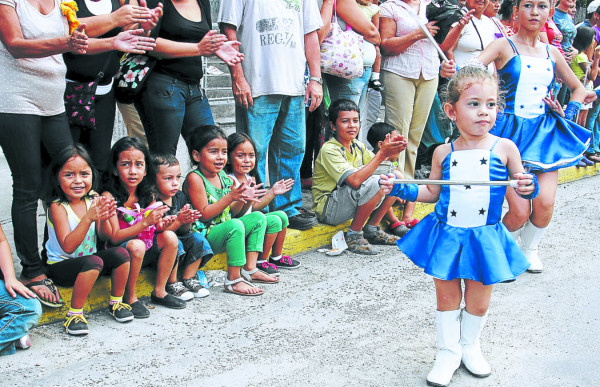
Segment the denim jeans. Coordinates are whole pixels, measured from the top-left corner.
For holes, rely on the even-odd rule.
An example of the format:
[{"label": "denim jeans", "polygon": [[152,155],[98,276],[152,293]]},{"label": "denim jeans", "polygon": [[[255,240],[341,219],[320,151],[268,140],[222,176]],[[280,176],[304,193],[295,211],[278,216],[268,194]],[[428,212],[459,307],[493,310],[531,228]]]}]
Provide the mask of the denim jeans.
[{"label": "denim jeans", "polygon": [[593,107],[589,110],[586,123],[586,128],[591,131],[591,137],[590,144],[588,150],[589,153],[600,153],[600,100],[598,100],[593,103]]},{"label": "denim jeans", "polygon": [[13,224],[16,251],[23,267],[22,276],[29,279],[44,274],[38,248],[37,225],[37,214],[38,200],[43,181],[42,145],[51,158],[65,147],[73,143],[67,119],[64,113],[50,117],[21,114],[0,113],[0,142],[10,168],[13,180],[13,199],[11,212]]},{"label": "denim jeans", "polygon": [[6,290],[4,281],[0,280],[0,355],[9,355],[15,352],[14,342],[27,334],[32,327],[37,324],[42,313],[41,303],[35,298],[27,299],[19,295],[14,299]]},{"label": "denim jeans", "polygon": [[188,84],[168,75],[154,72],[149,76],[141,96],[135,104],[144,127],[151,153],[169,153],[175,155],[180,134],[186,139],[197,127],[204,125],[214,125],[214,121],[208,101],[199,84]]},{"label": "denim jeans", "polygon": [[214,254],[209,243],[203,234],[198,232],[190,231],[184,235],[178,235],[179,242],[178,245],[179,269],[182,272],[190,265],[200,259],[201,259],[200,268],[204,267],[213,256]]},{"label": "denim jeans", "polygon": [[368,85],[372,71],[372,67],[366,67],[361,77],[355,78],[350,80],[328,74],[323,74],[324,80],[330,95],[331,102],[344,98],[355,102],[359,107],[361,119],[361,125],[358,137],[358,140],[366,144],[367,144],[366,137],[368,128],[363,126],[367,122],[366,118],[367,98]]},{"label": "denim jeans", "polygon": [[236,119],[237,131],[246,133],[252,138],[256,145],[258,154],[257,168],[261,181],[265,182],[265,168],[267,151],[269,160],[269,179],[270,185],[282,179],[294,178],[294,187],[285,194],[275,196],[270,207],[271,211],[282,210],[290,217],[299,214],[297,207],[302,205],[302,200],[300,178],[300,169],[304,154],[306,137],[305,124],[304,96],[265,95],[255,98],[253,106],[247,110],[236,105]]}]

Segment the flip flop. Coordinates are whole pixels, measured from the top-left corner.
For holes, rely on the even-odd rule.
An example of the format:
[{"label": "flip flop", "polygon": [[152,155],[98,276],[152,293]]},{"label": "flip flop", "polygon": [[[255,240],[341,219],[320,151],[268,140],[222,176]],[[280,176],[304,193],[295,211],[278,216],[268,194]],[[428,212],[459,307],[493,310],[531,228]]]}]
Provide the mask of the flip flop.
[{"label": "flip flop", "polygon": [[52,308],[59,308],[65,305],[64,302],[56,303],[44,299],[37,294],[33,288],[35,286],[46,286],[50,291],[52,293],[56,295],[58,294],[59,299],[62,299],[58,290],[52,280],[48,278],[37,281],[31,282],[26,285],[25,286],[31,290],[36,294],[38,299],[42,304]]},{"label": "flip flop", "polygon": [[252,284],[252,283],[245,280],[245,279],[241,277],[231,281],[227,279],[224,284],[224,291],[228,293],[234,294],[242,296],[259,296],[264,294],[264,290],[263,292],[255,293],[247,293],[238,291],[234,289],[233,290],[233,285],[237,284],[235,283],[243,282],[252,287],[256,287],[256,285]]}]

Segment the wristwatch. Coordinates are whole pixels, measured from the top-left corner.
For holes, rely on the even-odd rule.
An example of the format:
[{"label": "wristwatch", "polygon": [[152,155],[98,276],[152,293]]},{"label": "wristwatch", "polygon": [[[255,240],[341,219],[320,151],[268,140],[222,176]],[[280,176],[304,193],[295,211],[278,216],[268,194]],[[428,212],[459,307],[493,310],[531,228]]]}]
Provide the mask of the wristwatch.
[{"label": "wristwatch", "polygon": [[319,77],[311,76],[309,79],[309,81],[314,81],[320,84],[321,86],[323,83],[323,79]]}]

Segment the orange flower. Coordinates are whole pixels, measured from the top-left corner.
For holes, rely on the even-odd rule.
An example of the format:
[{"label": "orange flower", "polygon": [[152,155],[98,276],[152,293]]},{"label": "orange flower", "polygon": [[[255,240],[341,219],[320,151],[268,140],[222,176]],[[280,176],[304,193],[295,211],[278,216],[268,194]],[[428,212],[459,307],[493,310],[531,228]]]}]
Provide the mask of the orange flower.
[{"label": "orange flower", "polygon": [[77,18],[75,13],[79,10],[75,1],[65,1],[60,3],[60,7],[62,14],[66,16],[69,23],[69,32],[71,35],[76,28],[81,24]]}]

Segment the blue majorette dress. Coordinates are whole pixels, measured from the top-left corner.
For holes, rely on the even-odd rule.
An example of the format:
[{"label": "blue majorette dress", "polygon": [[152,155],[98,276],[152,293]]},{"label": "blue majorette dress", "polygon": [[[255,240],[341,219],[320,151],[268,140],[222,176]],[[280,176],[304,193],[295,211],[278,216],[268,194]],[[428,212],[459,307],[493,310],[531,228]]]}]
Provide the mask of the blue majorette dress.
[{"label": "blue majorette dress", "polygon": [[[438,279],[449,280],[458,278],[469,279],[481,282],[485,285],[512,281],[526,270],[530,265],[512,236],[500,220],[506,186],[479,186],[450,185],[442,187],[439,199],[434,211],[421,221],[396,244],[418,266],[424,268],[426,273]],[[497,140],[490,150],[480,149],[455,151],[452,144],[452,152],[447,155],[442,163],[442,180],[502,181],[508,179],[508,172],[501,160],[493,151]]]},{"label": "blue majorette dress", "polygon": [[558,115],[546,106],[543,100],[547,95],[554,78],[554,63],[551,59],[547,45],[548,56],[544,58],[520,55],[512,41],[507,39],[516,54],[498,72],[501,88],[506,91],[506,106],[503,113],[498,114],[495,126],[490,133],[513,141],[519,149],[524,166],[533,170],[551,171],[576,164],[588,147],[590,136],[590,131]]}]

